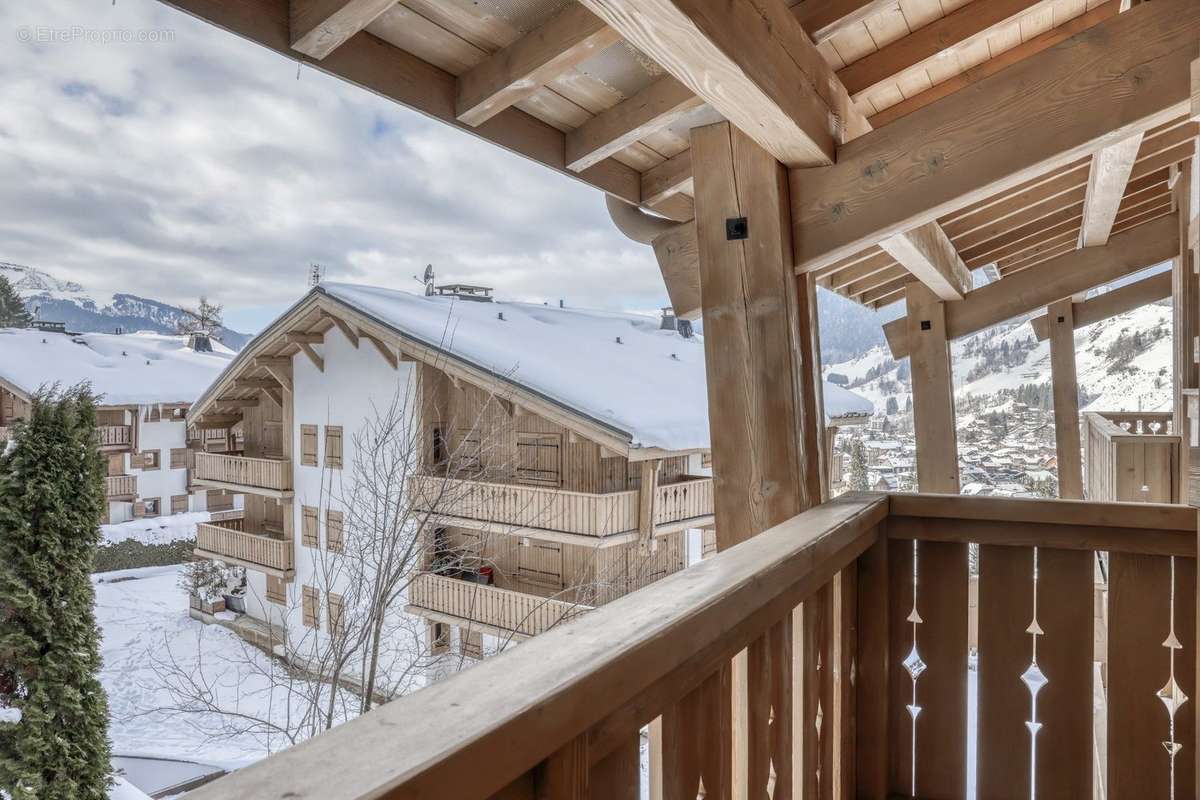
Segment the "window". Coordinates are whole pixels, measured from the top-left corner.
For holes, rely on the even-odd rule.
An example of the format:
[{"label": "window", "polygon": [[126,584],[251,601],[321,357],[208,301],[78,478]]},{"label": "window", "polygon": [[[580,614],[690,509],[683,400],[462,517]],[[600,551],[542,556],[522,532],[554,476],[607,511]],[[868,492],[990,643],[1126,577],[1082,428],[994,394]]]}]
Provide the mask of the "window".
[{"label": "window", "polygon": [[517,479],[520,483],[557,487],[561,485],[560,453],[561,440],[558,434],[517,433]]},{"label": "window", "polygon": [[329,551],[339,553],[343,552],[343,515],[342,511],[327,510],[326,515],[326,546]]},{"label": "window", "polygon": [[301,465],[308,466],[317,466],[317,431],[318,429],[316,425],[301,425]]},{"label": "window", "polygon": [[160,468],[161,450],[148,450],[141,453],[141,469],[146,470],[156,470]]},{"label": "window", "polygon": [[478,660],[482,658],[482,635],[479,631],[471,632],[463,631],[461,641],[462,654],[466,657]]},{"label": "window", "polygon": [[161,498],[155,497],[151,498],[144,498],[141,502],[143,509],[143,516],[155,517],[161,515]]},{"label": "window", "polygon": [[303,626],[319,630],[320,589],[306,585],[302,587],[302,604]]},{"label": "window", "polygon": [[447,653],[449,649],[450,637],[450,627],[447,623],[433,622],[429,622],[428,627],[430,655],[441,655]]},{"label": "window", "polygon": [[457,433],[459,443],[457,451],[454,455],[458,463],[454,466],[459,470],[466,472],[478,472],[482,470],[482,449],[479,430],[459,429]]},{"label": "window", "polygon": [[325,431],[325,466],[337,469],[341,469],[343,465],[343,456],[342,441],[343,435],[341,426],[326,426]]},{"label": "window", "polygon": [[443,466],[447,456],[447,445],[442,428],[436,426],[432,428],[432,466],[436,468]]},{"label": "window", "polygon": [[171,514],[187,513],[189,509],[189,495],[185,494],[180,495],[173,495],[171,498]]},{"label": "window", "polygon": [[266,575],[266,597],[269,602],[282,605],[286,603],[286,589],[284,579],[271,575]]},{"label": "window", "polygon": [[319,540],[318,523],[318,509],[310,506],[302,506],[302,545],[306,547],[319,548],[320,544]]},{"label": "window", "polygon": [[701,454],[701,467],[705,469],[712,469],[712,456],[711,451],[706,451]]},{"label": "window", "polygon": [[332,635],[339,635],[342,631],[343,603],[343,599],[342,595],[330,592],[327,598],[328,632]]},{"label": "window", "polygon": [[187,468],[188,452],[187,448],[172,448],[170,451],[170,470]]}]

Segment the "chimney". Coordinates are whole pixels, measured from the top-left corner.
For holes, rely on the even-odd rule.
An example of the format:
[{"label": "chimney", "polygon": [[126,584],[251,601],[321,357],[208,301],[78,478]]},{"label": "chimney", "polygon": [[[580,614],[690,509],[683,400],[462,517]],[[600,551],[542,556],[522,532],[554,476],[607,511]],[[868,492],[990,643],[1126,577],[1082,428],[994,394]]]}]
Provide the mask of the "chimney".
[{"label": "chimney", "polygon": [[661,309],[662,315],[660,325],[660,330],[677,330],[677,320],[674,314],[673,308],[668,306]]}]

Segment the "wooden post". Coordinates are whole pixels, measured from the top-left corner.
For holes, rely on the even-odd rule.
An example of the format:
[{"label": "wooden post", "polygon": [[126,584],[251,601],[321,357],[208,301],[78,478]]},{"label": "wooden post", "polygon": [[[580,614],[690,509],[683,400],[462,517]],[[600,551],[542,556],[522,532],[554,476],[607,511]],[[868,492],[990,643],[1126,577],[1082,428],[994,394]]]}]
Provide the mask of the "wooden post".
[{"label": "wooden post", "polygon": [[1074,321],[1071,297],[1049,305],[1047,312],[1050,347],[1059,490],[1061,499],[1083,499],[1080,428],[1074,333]]},{"label": "wooden post", "polygon": [[1185,390],[1200,387],[1200,370],[1196,362],[1196,338],[1200,333],[1200,277],[1196,273],[1196,265],[1190,243],[1189,227],[1192,217],[1191,205],[1193,173],[1191,160],[1182,168],[1172,166],[1172,176],[1175,180],[1173,199],[1178,215],[1180,230],[1180,247],[1178,256],[1174,259],[1172,272],[1173,322],[1173,419],[1174,431],[1183,437],[1177,480],[1179,502],[1187,502],[1190,465],[1190,441]]},{"label": "wooden post", "polygon": [[642,462],[640,466],[639,503],[639,533],[638,538],[639,546],[644,554],[651,551],[654,532],[655,501],[657,493],[659,469],[662,463],[661,459],[649,459]]},{"label": "wooden post", "polygon": [[916,436],[918,491],[957,494],[960,490],[950,354],[946,331],[944,304],[934,293],[918,281],[906,287],[907,322],[913,399],[914,430]]}]

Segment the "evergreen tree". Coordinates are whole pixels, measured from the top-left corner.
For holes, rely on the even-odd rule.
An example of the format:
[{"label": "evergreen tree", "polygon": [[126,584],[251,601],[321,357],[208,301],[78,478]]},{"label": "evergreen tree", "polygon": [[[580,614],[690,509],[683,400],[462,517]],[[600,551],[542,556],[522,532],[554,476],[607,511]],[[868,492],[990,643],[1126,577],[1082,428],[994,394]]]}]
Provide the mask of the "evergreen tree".
[{"label": "evergreen tree", "polygon": [[103,462],[95,443],[95,402],[87,386],[81,386],[65,392],[43,391],[32,400],[28,421],[15,424],[12,443],[0,458],[0,706],[18,710],[19,722],[0,722],[0,785],[16,800],[105,800],[110,779],[110,754],[107,736],[107,701],[96,674],[100,666],[99,634],[94,617],[94,592],[90,578],[104,503]]},{"label": "evergreen tree", "polygon": [[0,327],[21,328],[29,327],[33,318],[26,308],[24,303],[5,276],[0,275]]},{"label": "evergreen tree", "polygon": [[895,396],[888,396],[886,403],[886,409],[885,413],[888,415],[895,415],[899,413],[898,401]]},{"label": "evergreen tree", "polygon": [[848,487],[852,491],[868,491],[868,483],[866,450],[861,440],[856,439],[852,442],[850,451],[851,459]]}]

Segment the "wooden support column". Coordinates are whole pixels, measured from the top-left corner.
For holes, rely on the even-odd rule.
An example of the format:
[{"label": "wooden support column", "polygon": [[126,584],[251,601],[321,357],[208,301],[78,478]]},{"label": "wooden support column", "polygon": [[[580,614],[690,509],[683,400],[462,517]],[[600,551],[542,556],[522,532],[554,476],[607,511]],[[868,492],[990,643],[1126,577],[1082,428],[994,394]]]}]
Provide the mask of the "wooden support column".
[{"label": "wooden support column", "polygon": [[950,354],[946,328],[945,305],[929,288],[920,283],[912,283],[906,288],[907,324],[917,455],[918,491],[957,494],[960,490]]},{"label": "wooden support column", "polygon": [[640,466],[639,507],[639,545],[644,552],[650,552],[654,533],[655,500],[657,494],[659,470],[662,463],[661,459],[649,459],[642,462]]},{"label": "wooden support column", "polygon": [[1188,228],[1192,215],[1191,205],[1193,174],[1191,160],[1181,168],[1172,168],[1172,177],[1178,174],[1173,190],[1173,196],[1179,227],[1179,249],[1172,268],[1173,326],[1173,423],[1175,431],[1184,436],[1178,473],[1178,496],[1183,503],[1189,495],[1188,489],[1190,465],[1190,435],[1184,390],[1200,387],[1200,370],[1196,362],[1197,338],[1200,333],[1200,278],[1197,274]]},{"label": "wooden support column", "polygon": [[1072,300],[1068,297],[1048,306],[1048,316],[1059,489],[1059,498],[1083,500],[1080,430]]}]

